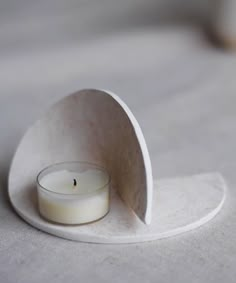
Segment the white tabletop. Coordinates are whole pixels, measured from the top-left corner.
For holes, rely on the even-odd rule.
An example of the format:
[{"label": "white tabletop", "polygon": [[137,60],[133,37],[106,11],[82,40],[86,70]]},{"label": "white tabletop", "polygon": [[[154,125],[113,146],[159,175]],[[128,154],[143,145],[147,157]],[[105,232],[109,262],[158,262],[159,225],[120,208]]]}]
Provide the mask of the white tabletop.
[{"label": "white tabletop", "polygon": [[[3,39],[0,57],[0,176],[1,180],[0,201],[0,268],[1,282],[53,282],[128,282],[215,282],[235,282],[236,274],[236,173],[236,157],[235,153],[236,137],[236,55],[218,50],[207,43],[199,29],[184,27],[152,27],[124,29],[92,38],[74,39],[73,35],[62,32],[65,37],[53,37],[54,33],[45,25],[43,36],[39,39],[34,35],[39,25],[25,26],[5,20],[5,27],[0,26],[0,34]],[[227,200],[221,213],[210,223],[196,230],[177,237],[142,244],[120,245],[102,245],[79,243],[57,238],[37,230],[20,219],[10,206],[7,196],[7,185],[6,180],[10,162],[17,144],[27,127],[34,122],[47,107],[65,95],[85,87],[92,87],[109,89],[121,96],[133,111],[143,130],[149,149],[155,178],[195,174],[210,171],[220,171],[228,184]],[[23,37],[17,37],[19,29]]]}]

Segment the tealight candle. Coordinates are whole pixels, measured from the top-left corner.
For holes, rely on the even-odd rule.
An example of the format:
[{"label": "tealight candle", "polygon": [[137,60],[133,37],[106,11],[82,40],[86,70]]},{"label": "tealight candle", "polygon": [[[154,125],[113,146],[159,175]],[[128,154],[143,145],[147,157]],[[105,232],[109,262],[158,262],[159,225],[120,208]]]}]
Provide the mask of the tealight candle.
[{"label": "tealight candle", "polygon": [[92,222],[105,216],[109,210],[109,188],[110,178],[105,169],[89,163],[83,162],[68,162],[66,163],[61,163],[50,166],[40,172],[37,178],[37,186],[39,210],[42,217],[50,221],[58,223],[71,225],[76,224],[80,224]]}]

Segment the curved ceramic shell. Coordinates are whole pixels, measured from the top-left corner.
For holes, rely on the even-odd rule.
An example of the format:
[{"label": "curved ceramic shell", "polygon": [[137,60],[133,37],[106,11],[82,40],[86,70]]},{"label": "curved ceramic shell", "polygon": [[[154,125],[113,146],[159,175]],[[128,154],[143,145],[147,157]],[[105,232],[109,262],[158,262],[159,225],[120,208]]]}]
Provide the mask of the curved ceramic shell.
[{"label": "curved ceramic shell", "polygon": [[18,148],[12,163],[9,179],[9,185],[11,189],[9,192],[12,203],[14,207],[14,196],[24,189],[25,193],[22,197],[32,196],[32,202],[34,198],[35,184],[36,176],[41,169],[51,164],[64,161],[71,161],[75,160],[92,162],[105,166],[112,176],[112,185],[118,192],[120,196],[142,221],[149,224],[151,220],[152,188],[153,190],[151,165],[149,156],[145,141],[141,130],[137,122],[132,113],[123,101],[115,95],[106,91],[96,90],[82,90],[68,96],[54,105],[46,114],[29,129],[23,138]]}]

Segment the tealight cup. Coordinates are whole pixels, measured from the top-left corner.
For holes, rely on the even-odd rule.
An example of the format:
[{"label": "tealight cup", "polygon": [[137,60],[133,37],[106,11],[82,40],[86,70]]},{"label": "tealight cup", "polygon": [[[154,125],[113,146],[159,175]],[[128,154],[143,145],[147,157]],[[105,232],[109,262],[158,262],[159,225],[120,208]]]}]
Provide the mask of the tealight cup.
[{"label": "tealight cup", "polygon": [[38,203],[40,215],[45,219],[57,223],[71,225],[89,223],[101,219],[108,213],[110,204],[109,191],[110,181],[110,177],[108,173],[104,168],[97,165],[85,162],[64,162],[48,166],[40,172],[37,177],[37,183]]}]

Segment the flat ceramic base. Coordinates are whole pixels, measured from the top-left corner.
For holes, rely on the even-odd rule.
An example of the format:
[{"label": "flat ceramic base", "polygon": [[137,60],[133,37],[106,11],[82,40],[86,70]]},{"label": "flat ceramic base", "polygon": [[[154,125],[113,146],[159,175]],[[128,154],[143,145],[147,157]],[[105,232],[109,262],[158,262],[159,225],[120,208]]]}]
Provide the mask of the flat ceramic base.
[{"label": "flat ceramic base", "polygon": [[20,191],[16,194],[12,193],[9,187],[9,193],[10,199],[15,209],[22,218],[32,225],[39,229],[59,237],[77,241],[100,243],[130,243],[141,242],[159,239],[176,235],[192,230],[204,224],[212,219],[220,210],[223,204],[225,197],[225,190],[226,186],[223,177],[217,173],[211,173],[181,178],[165,179],[154,182],[153,206],[152,211],[152,221],[150,225],[143,224],[135,215],[132,211],[128,209],[114,192],[112,192],[111,203],[111,209],[107,216],[99,221],[87,225],[73,226],[66,226],[53,224],[48,222],[40,217],[37,208],[36,189],[34,192],[26,191]]}]

